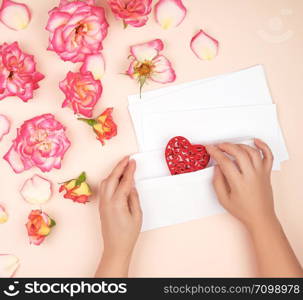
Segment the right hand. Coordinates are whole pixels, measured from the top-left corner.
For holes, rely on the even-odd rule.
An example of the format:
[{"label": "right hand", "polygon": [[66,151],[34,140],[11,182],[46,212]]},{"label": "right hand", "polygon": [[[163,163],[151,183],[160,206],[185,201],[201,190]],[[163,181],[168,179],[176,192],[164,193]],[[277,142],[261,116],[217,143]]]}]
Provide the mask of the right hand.
[{"label": "right hand", "polygon": [[[269,146],[260,140],[255,139],[255,144],[259,151],[247,145],[224,143],[216,146],[210,145],[206,147],[209,154],[217,163],[215,167],[215,172],[213,182],[216,193],[219,200],[223,207],[246,225],[251,230],[255,225],[268,219],[272,220],[276,218],[274,210],[273,195],[271,186],[270,177],[273,161],[273,156]],[[225,153],[235,158],[233,162]]]}]

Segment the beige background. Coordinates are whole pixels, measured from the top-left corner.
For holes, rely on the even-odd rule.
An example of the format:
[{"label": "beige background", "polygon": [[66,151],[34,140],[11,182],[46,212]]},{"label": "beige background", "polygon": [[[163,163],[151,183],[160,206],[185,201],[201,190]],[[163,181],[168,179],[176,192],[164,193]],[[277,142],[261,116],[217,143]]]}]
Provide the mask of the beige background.
[{"label": "beige background", "polygon": [[[303,0],[211,0],[184,0],[188,13],[183,25],[165,32],[155,23],[153,14],[145,27],[123,30],[122,24],[114,19],[104,1],[97,1],[104,4],[110,25],[108,36],[104,42],[104,52],[107,68],[103,81],[104,92],[96,108],[96,113],[109,106],[114,106],[114,115],[119,127],[119,135],[102,147],[84,124],[76,121],[71,111],[60,108],[64,97],[58,87],[58,81],[64,78],[68,70],[77,70],[79,66],[61,61],[56,54],[47,51],[48,35],[44,28],[47,21],[47,11],[57,4],[57,0],[30,0],[29,4],[33,13],[33,20],[25,31],[13,32],[0,24],[0,43],[18,41],[25,51],[35,54],[39,70],[46,75],[34,97],[28,104],[16,98],[8,98],[0,102],[0,112],[9,116],[12,121],[12,129],[0,144],[0,157],[4,155],[16,133],[16,129],[27,119],[43,113],[52,112],[68,129],[67,133],[72,142],[72,146],[64,161],[62,169],[43,175],[54,181],[54,197],[42,208],[57,220],[57,225],[44,244],[38,247],[29,245],[24,225],[31,207],[20,198],[19,190],[23,182],[34,173],[42,174],[37,170],[31,170],[16,176],[4,160],[0,159],[0,202],[6,206],[10,216],[8,223],[0,226],[0,253],[15,253],[22,262],[16,276],[92,276],[102,252],[102,243],[96,198],[86,205],[81,205],[65,199],[57,193],[58,187],[56,183],[66,180],[85,170],[95,191],[99,181],[106,176],[116,162],[123,156],[137,151],[136,141],[127,108],[127,95],[136,93],[138,88],[135,82],[120,74],[127,68],[128,47],[133,44],[160,37],[165,43],[164,53],[172,62],[177,74],[177,80],[174,84],[221,74],[258,64],[264,64],[274,102],[278,104],[279,117],[285,136],[291,159],[282,165],[282,170],[273,174],[273,183],[277,212],[293,247],[303,264],[302,223],[303,196],[302,178],[303,144],[301,140],[303,124],[302,112],[303,106],[303,54]],[[141,234],[136,248],[131,267],[130,276],[253,276],[255,272],[255,259],[250,240],[245,228],[229,215],[220,215],[148,232]],[[189,46],[190,39],[201,27],[220,41],[219,57],[210,62],[199,61],[192,53]],[[156,89],[162,85],[150,83],[145,89]]]}]

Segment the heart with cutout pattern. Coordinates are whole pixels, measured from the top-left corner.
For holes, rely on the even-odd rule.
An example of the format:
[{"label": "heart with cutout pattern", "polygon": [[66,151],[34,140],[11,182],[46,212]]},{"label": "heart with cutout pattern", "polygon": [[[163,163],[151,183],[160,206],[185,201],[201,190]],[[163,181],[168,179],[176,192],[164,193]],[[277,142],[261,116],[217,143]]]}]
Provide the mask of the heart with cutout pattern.
[{"label": "heart with cutout pattern", "polygon": [[165,156],[168,167],[172,175],[176,175],[185,173],[194,172],[206,168],[210,160],[210,156],[203,145],[193,145],[184,137],[180,136],[176,136],[171,139],[168,143],[165,150]]}]

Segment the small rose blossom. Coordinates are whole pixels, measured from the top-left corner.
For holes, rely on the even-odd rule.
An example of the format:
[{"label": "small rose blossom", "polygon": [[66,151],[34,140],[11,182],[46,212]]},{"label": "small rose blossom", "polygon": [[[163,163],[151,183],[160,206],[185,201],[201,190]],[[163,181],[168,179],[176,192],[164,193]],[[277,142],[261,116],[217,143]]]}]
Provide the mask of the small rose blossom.
[{"label": "small rose blossom", "polygon": [[129,25],[136,27],[140,27],[146,24],[147,20],[152,8],[152,0],[107,0],[108,3],[112,11],[116,18],[123,21],[125,27]]},{"label": "small rose blossom", "polygon": [[105,13],[103,8],[98,6],[92,5],[90,1],[61,1],[59,7],[56,7],[49,12],[49,19],[46,28],[50,33],[48,50],[56,52],[64,61],[79,62],[83,62],[86,56],[87,55],[99,53],[102,49],[102,40],[106,37],[107,33],[108,24],[105,17]]},{"label": "small rose blossom", "polygon": [[64,93],[66,97],[61,107],[69,107],[73,110],[75,114],[81,114],[87,117],[92,117],[92,112],[102,93],[102,86],[100,80],[95,80],[91,72],[81,73],[83,72],[72,73],[74,72],[69,72],[64,80],[60,82],[59,87]]},{"label": "small rose blossom", "polygon": [[5,43],[0,46],[0,100],[1,100],[9,96],[17,96],[25,102],[33,98],[33,91],[39,88],[38,82],[44,78],[44,75],[36,71],[36,64],[33,56],[25,53],[21,51],[17,42],[13,42],[15,43],[9,44]]},{"label": "small rose blossom", "polygon": [[17,131],[17,136],[8,152],[5,154],[4,158],[11,166],[16,173],[20,173],[35,166],[44,172],[47,172],[54,168],[60,169],[61,163],[65,153],[70,146],[70,142],[65,134],[65,127],[55,119],[54,115],[50,114],[44,114],[31,119],[24,122],[22,126]]},{"label": "small rose blossom", "polygon": [[29,216],[28,217],[28,222],[26,223],[26,227],[28,234],[30,244],[39,245],[43,242],[46,237],[50,234],[51,230],[52,227],[56,225],[56,222],[47,214],[41,210],[32,210]]},{"label": "small rose blossom", "polygon": [[156,39],[149,42],[136,45],[130,47],[130,56],[132,60],[130,65],[126,73],[128,75],[133,79],[137,80],[140,85],[140,97],[141,95],[142,88],[146,81],[149,80],[160,83],[166,83],[173,82],[176,78],[175,72],[169,60],[165,56],[158,54],[164,47],[163,43],[160,39]]},{"label": "small rose blossom", "polygon": [[89,119],[79,118],[78,120],[84,121],[86,123],[92,127],[97,137],[97,138],[101,143],[103,145],[105,144],[104,140],[108,140],[117,135],[117,126],[114,121],[112,117],[112,114],[113,108],[107,108],[100,116],[95,119]]},{"label": "small rose blossom", "polygon": [[85,172],[82,172],[78,178],[70,180],[64,183],[60,186],[59,192],[61,192],[65,191],[64,198],[70,199],[74,201],[74,202],[83,203],[87,203],[89,198],[92,194],[91,189],[89,185],[86,181],[86,176]]}]

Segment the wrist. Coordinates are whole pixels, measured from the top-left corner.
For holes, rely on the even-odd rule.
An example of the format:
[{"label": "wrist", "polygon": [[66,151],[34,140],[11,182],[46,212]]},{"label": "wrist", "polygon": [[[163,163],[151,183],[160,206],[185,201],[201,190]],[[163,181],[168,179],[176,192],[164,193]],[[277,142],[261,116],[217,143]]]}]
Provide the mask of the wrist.
[{"label": "wrist", "polygon": [[122,265],[129,265],[131,257],[129,254],[118,251],[109,251],[105,249],[104,249],[102,257],[102,261],[107,261],[117,265],[119,264]]},{"label": "wrist", "polygon": [[263,233],[265,230],[270,229],[276,229],[281,227],[280,223],[275,213],[267,215],[257,217],[253,220],[245,225],[248,225],[246,226],[249,232],[254,235],[258,235],[259,233]]}]

